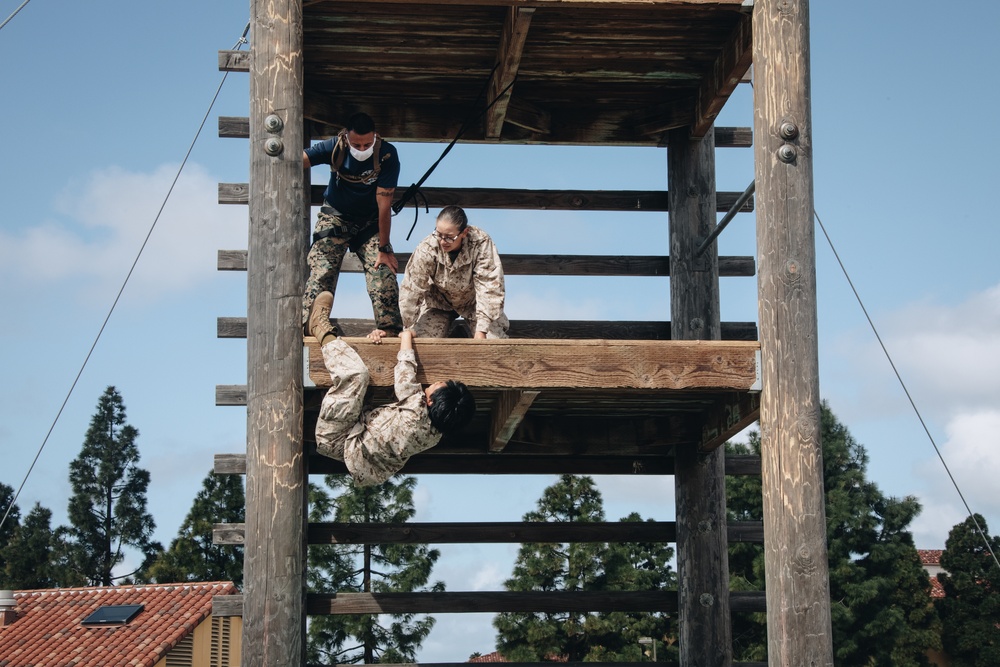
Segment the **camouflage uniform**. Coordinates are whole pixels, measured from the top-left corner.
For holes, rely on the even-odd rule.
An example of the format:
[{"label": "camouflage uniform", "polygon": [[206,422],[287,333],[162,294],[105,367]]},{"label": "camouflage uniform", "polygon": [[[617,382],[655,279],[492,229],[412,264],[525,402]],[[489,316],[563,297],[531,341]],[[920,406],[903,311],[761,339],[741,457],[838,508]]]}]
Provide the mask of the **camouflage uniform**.
[{"label": "camouflage uniform", "polygon": [[505,291],[503,269],[495,246],[486,232],[474,226],[467,226],[468,233],[454,257],[442,249],[434,235],[429,236],[418,244],[406,266],[406,273],[400,289],[399,305],[404,325],[413,330],[417,337],[446,337],[452,321],[458,316],[464,317],[474,332],[485,332],[488,338],[506,338],[509,322],[504,312]]},{"label": "camouflage uniform", "polygon": [[317,240],[309,250],[307,261],[310,271],[305,287],[302,316],[303,324],[307,324],[312,304],[318,294],[326,290],[335,294],[342,263],[349,248],[355,252],[364,268],[367,289],[372,302],[376,328],[383,329],[393,336],[403,329],[398,305],[399,289],[395,273],[388,266],[382,265],[377,269],[373,268],[378,255],[379,237],[376,233],[356,247],[351,247],[351,240],[358,236],[363,237],[368,231],[355,232],[351,223],[333,214],[331,209],[324,206],[318,215],[315,230],[316,234],[331,228],[337,229],[340,233]]},{"label": "camouflage uniform", "polygon": [[316,427],[317,450],[321,454],[344,462],[355,481],[363,486],[383,483],[402,468],[411,456],[435,446],[443,436],[430,422],[424,390],[416,380],[417,365],[414,350],[399,350],[395,370],[395,394],[398,401],[364,412],[363,403],[369,380],[368,370],[360,356],[340,338],[326,342],[322,349],[326,366],[332,376],[333,384],[323,399]]}]

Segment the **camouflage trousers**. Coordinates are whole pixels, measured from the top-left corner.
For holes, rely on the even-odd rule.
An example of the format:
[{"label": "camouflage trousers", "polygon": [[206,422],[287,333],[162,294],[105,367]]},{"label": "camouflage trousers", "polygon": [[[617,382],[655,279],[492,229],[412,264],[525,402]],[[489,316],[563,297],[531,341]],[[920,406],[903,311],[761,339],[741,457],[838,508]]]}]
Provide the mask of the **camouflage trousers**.
[{"label": "camouflage trousers", "polygon": [[[417,338],[444,338],[448,336],[452,324],[459,315],[457,311],[434,308],[423,304],[413,324],[409,327]],[[504,339],[508,337],[506,329],[510,325],[505,315],[500,320],[492,322],[488,325],[486,333],[488,339]],[[462,314],[470,329],[470,336],[474,336],[477,329],[477,320],[474,312]]]},{"label": "camouflage trousers", "polygon": [[[384,330],[391,335],[396,335],[403,329],[398,302],[399,289],[396,274],[384,264],[377,269],[373,268],[378,256],[379,237],[377,233],[354,249],[364,269],[367,290],[371,299],[376,328]],[[310,271],[303,298],[302,323],[307,326],[311,306],[317,295],[324,291],[330,291],[334,296],[343,260],[350,247],[353,234],[348,235],[341,236],[333,235],[317,240],[309,250],[307,261]],[[351,228],[349,223],[334,215],[320,211],[315,228],[316,233],[332,228]]]},{"label": "camouflage trousers", "polygon": [[345,445],[351,435],[359,436],[365,426],[361,418],[364,398],[369,384],[369,371],[360,356],[340,338],[330,340],[322,348],[325,364],[331,375],[332,385],[322,400],[316,427],[317,451],[321,454],[341,461],[345,460]]}]

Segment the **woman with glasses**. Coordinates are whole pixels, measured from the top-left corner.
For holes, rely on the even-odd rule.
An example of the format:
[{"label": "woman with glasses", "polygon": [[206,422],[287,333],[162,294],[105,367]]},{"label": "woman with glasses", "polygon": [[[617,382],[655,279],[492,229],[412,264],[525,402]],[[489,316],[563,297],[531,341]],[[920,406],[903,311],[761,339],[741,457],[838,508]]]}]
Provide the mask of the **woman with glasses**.
[{"label": "woman with glasses", "polygon": [[466,214],[461,207],[452,205],[444,208],[437,217],[434,232],[418,244],[406,266],[405,276],[400,287],[399,305],[404,327],[413,331],[417,337],[447,337],[452,323],[459,315],[466,320],[476,339],[506,338],[509,322],[503,310],[505,297],[504,276],[498,253],[489,235],[477,227],[469,226]]}]

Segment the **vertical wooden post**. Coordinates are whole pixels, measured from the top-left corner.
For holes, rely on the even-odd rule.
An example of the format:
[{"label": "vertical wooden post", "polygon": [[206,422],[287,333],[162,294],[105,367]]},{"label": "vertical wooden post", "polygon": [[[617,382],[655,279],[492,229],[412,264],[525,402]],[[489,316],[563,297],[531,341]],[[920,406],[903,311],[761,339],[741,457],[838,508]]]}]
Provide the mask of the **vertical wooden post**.
[{"label": "vertical wooden post", "polygon": [[759,325],[762,359],[761,438],[769,665],[833,665],[819,399],[810,90],[808,0],[758,0],[753,11],[754,121],[757,234],[759,265]]},{"label": "vertical wooden post", "polygon": [[307,237],[302,158],[303,134],[303,106],[302,15],[301,0],[251,0],[250,133],[248,292],[248,398],[244,604],[241,666],[250,667],[299,667],[304,664],[305,534],[305,468],[303,460],[303,378],[301,310]]},{"label": "vertical wooden post", "polygon": [[[679,634],[680,664],[726,667],[732,664],[732,651],[725,499],[724,452],[720,447],[705,454],[695,442],[675,450],[675,479],[680,625]],[[671,131],[668,148],[668,180],[670,235],[670,275],[671,337],[677,340],[720,340],[721,334],[718,277],[718,253],[714,244],[700,256],[695,256],[695,251],[716,225],[715,157],[714,132],[710,130],[704,138],[692,138],[687,128]]]}]

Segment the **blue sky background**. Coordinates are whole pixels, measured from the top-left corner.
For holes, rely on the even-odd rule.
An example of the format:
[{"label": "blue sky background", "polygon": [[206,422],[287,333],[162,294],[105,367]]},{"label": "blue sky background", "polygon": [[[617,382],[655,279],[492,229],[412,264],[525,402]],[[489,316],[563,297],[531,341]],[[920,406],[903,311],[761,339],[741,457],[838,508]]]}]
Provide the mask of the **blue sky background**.
[{"label": "blue sky background", "polygon": [[[1000,4],[979,0],[948,8],[928,0],[872,2],[812,2],[812,101],[816,208],[966,499],[1000,532],[994,476],[1000,462],[1000,283],[995,202],[1000,135],[989,130],[1000,98],[990,72],[999,55]],[[249,17],[246,0],[57,3],[35,0],[0,31],[0,89],[5,106],[0,174],[0,482],[19,487],[131,266],[223,74],[217,71],[217,51],[234,47]],[[246,315],[246,274],[216,272],[216,250],[246,248],[246,207],[217,205],[217,183],[247,181],[247,142],[217,137],[217,117],[248,115],[248,76],[231,74],[118,306],[18,500],[23,514],[38,500],[65,523],[69,462],[77,455],[98,399],[109,384],[122,393],[151,482],[148,498],[164,545],[173,539],[216,453],[244,451],[245,410],[214,406],[215,385],[245,383],[246,343],[216,338],[216,317]],[[949,529],[965,512],[819,230],[817,230],[821,394],[870,454],[869,476],[890,496],[918,495],[925,509],[912,527],[919,548],[942,548]],[[667,155],[663,149],[458,146],[428,180],[427,186],[625,189],[665,188]],[[506,212],[469,210],[472,223],[487,228],[504,253],[668,254],[665,213]],[[669,319],[668,286],[664,278],[536,278],[508,277],[508,314],[515,319]],[[518,520],[555,478],[422,476],[417,487],[418,521]],[[453,590],[499,590],[511,570],[517,546],[445,546],[435,574]],[[419,659],[450,662],[494,648],[490,615],[441,615]],[[609,520],[634,511],[662,520],[674,519],[672,480],[599,478]],[[756,281],[723,278],[722,320],[756,321]],[[718,149],[718,189],[741,192],[753,178],[752,149]],[[739,214],[719,241],[722,255],[756,255],[753,214]],[[341,317],[371,316],[360,277],[343,276],[334,309]],[[400,144],[404,185],[418,179],[444,147]],[[719,125],[752,125],[752,89],[743,85],[725,109]],[[393,242],[398,251],[409,251],[434,225],[425,214],[412,238],[403,240],[413,217],[410,209],[396,220]],[[21,3],[2,0],[1,19]]]}]

